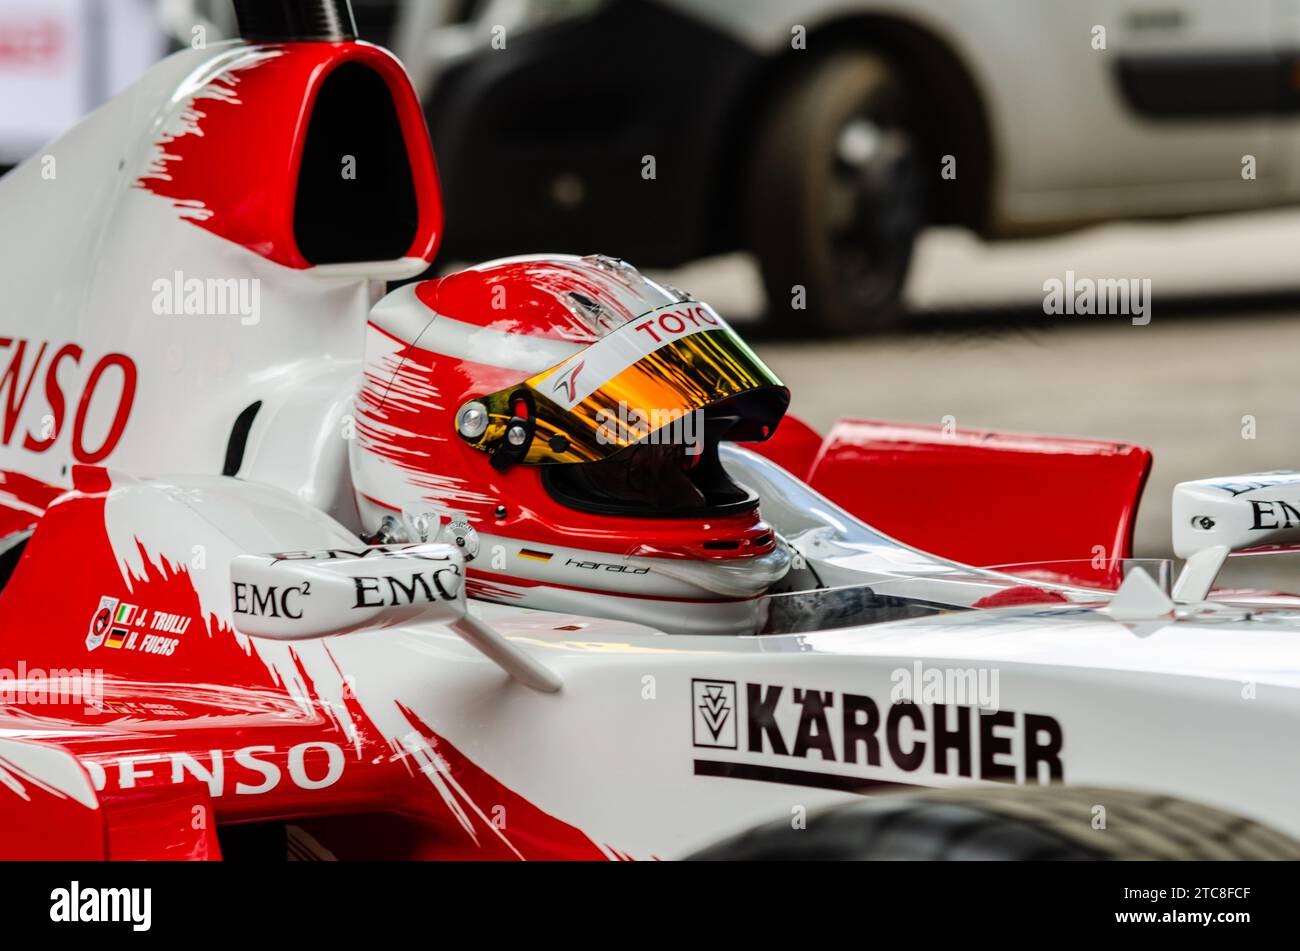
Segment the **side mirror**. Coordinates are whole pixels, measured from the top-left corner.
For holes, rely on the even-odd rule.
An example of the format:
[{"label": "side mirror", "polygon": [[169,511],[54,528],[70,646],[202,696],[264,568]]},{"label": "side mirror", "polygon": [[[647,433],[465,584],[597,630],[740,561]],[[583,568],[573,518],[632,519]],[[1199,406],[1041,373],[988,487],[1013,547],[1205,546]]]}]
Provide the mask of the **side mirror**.
[{"label": "side mirror", "polygon": [[231,561],[232,615],[236,629],[245,635],[281,640],[309,639],[416,621],[452,622],[465,614],[463,587],[464,565],[460,552],[448,545],[359,547],[355,550],[326,550],[238,556]]},{"label": "side mirror", "polygon": [[1262,552],[1300,549],[1300,471],[1277,471],[1238,476],[1215,478],[1180,483],[1175,487],[1172,502],[1172,535],[1175,554],[1187,562],[1173,590],[1174,599],[1186,601],[1204,600],[1226,559],[1231,552]]},{"label": "side mirror", "polygon": [[355,549],[335,549],[238,556],[230,561],[232,617],[235,630],[251,637],[295,641],[389,627],[400,624],[442,622],[521,683],[543,692],[554,692],[563,685],[559,677],[482,620],[468,613],[464,590],[464,557],[456,546],[444,544],[359,546]]}]

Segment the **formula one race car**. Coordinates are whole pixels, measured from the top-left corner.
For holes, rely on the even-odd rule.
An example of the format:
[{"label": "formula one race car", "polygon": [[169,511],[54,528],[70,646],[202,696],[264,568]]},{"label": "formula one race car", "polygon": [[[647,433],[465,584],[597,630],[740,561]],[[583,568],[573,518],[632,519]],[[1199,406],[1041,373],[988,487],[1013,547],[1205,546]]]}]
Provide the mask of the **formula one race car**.
[{"label": "formula one race car", "polygon": [[1300,721],[1300,601],[1282,595],[1206,599],[1227,553],[1300,542],[1300,473],[1272,473],[1182,485],[1174,498],[1175,549],[1189,561],[1172,592],[1127,557],[1132,517],[1151,457],[1137,446],[844,421],[824,440],[790,417],[783,384],[709,306],[610,257],[545,255],[503,260],[382,292],[428,268],[441,238],[439,184],[419,105],[400,64],[381,49],[353,40],[347,3],[239,4],[243,41],[180,52],[0,182],[4,418],[0,634],[0,856],[50,858],[632,858],[705,856],[1300,857],[1299,764],[1285,750]]}]

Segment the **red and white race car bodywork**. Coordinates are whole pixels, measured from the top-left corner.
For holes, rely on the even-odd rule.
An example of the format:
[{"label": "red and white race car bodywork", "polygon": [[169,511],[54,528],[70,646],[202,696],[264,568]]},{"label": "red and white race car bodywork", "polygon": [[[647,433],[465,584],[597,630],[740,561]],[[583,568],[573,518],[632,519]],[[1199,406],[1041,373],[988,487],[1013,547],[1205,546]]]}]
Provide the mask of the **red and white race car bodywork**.
[{"label": "red and white race car bodywork", "polygon": [[[598,593],[582,589],[550,612],[464,599],[510,600],[450,546],[367,546],[379,514],[420,498],[418,480],[393,483],[409,496],[357,501],[349,452],[368,420],[364,391],[385,312],[369,322],[381,281],[418,275],[435,256],[441,226],[436,172],[416,100],[397,61],[366,43],[239,44],[179,53],[0,183],[0,284],[4,585],[0,597],[0,851],[5,857],[220,858],[219,832],[242,825],[287,826],[289,854],[302,857],[669,858],[687,855],[736,830],[860,793],[909,787],[1066,782],[1167,791],[1235,810],[1300,836],[1300,763],[1280,753],[1300,718],[1300,620],[1291,610],[1147,599],[1136,609],[1109,609],[1149,456],[1139,448],[1074,440],[921,431],[845,422],[824,442],[792,419],[762,452],[727,447],[728,471],[761,495],[763,517],[822,581],[822,591],[776,594],[754,601],[754,628],[745,636],[663,634],[654,624],[669,607],[649,596],[642,625],[585,616]],[[352,64],[379,78],[402,141],[414,192],[379,260],[346,260],[313,240],[299,164],[331,76]],[[307,582],[327,587],[339,578],[374,580],[375,620],[340,634],[256,626],[240,599],[269,596],[292,619]],[[921,690],[932,670],[993,675],[993,695],[946,702]],[[1035,585],[976,564],[1073,560],[1080,565]],[[1067,526],[1041,522],[1024,506],[1045,485],[1075,511]],[[825,591],[874,589],[873,609],[848,623]],[[418,582],[429,609],[400,612]],[[445,487],[427,486],[425,500],[446,503]]]}]

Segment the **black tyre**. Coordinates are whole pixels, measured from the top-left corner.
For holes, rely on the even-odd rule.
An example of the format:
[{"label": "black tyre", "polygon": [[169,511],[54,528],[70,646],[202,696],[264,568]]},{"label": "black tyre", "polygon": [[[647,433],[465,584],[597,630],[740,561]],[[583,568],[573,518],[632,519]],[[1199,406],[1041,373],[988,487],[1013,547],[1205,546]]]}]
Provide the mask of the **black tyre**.
[{"label": "black tyre", "polygon": [[[1100,788],[1048,786],[961,789],[868,798],[808,815],[805,829],[794,829],[789,820],[758,827],[692,856],[700,860],[1219,860],[1300,859],[1300,842],[1243,817],[1173,797]],[[1097,816],[1104,815],[1104,828],[1097,828]]]},{"label": "black tyre", "polygon": [[[841,51],[818,59],[783,83],[759,131],[745,191],[747,243],[760,262],[772,319],[796,321],[806,331],[827,335],[892,329],[902,315],[900,293],[911,259],[914,239],[925,217],[925,195],[916,139],[910,129],[906,93],[896,71],[882,58],[866,51]],[[805,309],[793,306],[796,286],[806,289]]]}]

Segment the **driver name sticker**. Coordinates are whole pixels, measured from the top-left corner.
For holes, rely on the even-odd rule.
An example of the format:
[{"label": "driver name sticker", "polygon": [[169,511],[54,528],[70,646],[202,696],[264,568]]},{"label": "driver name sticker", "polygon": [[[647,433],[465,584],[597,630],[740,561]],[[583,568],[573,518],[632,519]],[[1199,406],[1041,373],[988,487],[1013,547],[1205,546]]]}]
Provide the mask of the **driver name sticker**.
[{"label": "driver name sticker", "polygon": [[186,632],[193,619],[188,616],[155,610],[124,602],[117,598],[102,595],[99,605],[92,616],[85,644],[88,651],[99,649],[126,650],[162,656],[172,656],[180,644],[179,636]]}]

